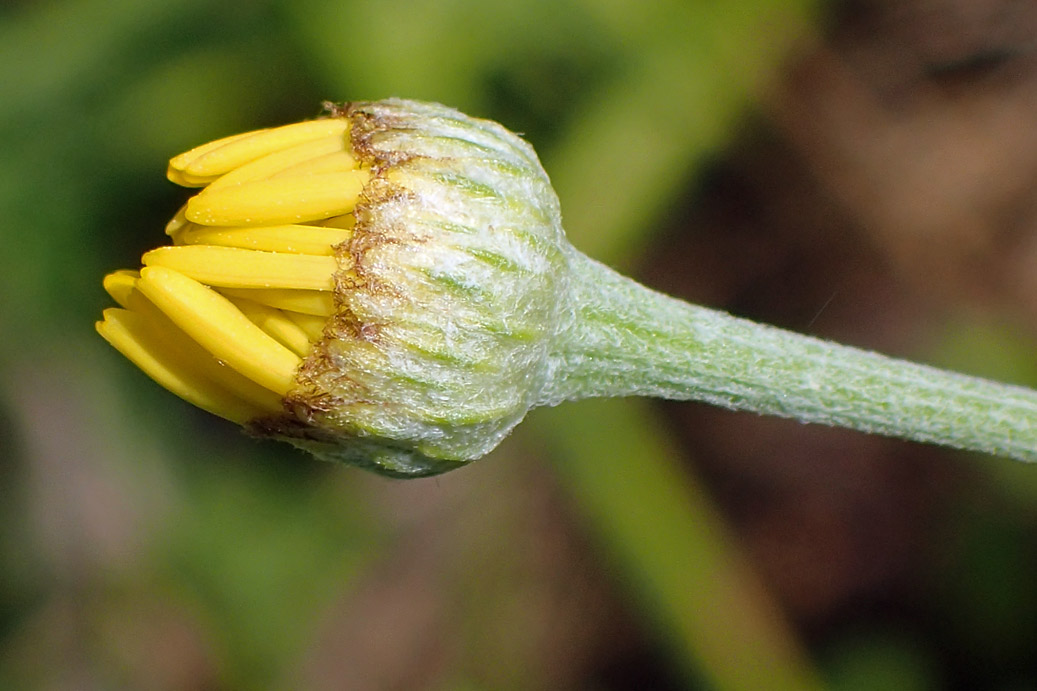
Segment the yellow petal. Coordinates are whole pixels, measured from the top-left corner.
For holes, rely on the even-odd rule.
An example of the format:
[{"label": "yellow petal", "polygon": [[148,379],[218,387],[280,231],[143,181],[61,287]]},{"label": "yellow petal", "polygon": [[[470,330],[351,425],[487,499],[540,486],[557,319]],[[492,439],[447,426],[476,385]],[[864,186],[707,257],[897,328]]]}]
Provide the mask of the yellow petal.
[{"label": "yellow petal", "polygon": [[233,142],[254,136],[258,131],[253,131],[238,134],[215,140],[194,148],[173,158],[170,162],[167,171],[167,178],[171,181],[182,186],[189,187],[203,186],[208,183],[208,179],[190,175],[185,172],[185,168],[190,162],[202,157],[208,153],[225,146]]},{"label": "yellow petal", "polygon": [[[231,300],[249,320],[301,357],[305,357],[311,348],[311,339],[308,333],[301,328],[281,310],[245,299],[237,298]],[[325,319],[318,317],[312,317],[324,323]]]},{"label": "yellow petal", "polygon": [[286,311],[282,313],[302,330],[308,337],[312,344],[323,338],[323,332],[324,328],[327,323],[328,318],[295,312]]},{"label": "yellow petal", "polygon": [[210,286],[237,288],[281,288],[323,290],[334,290],[333,274],[339,269],[335,257],[270,252],[206,245],[162,246],[143,255],[142,261],[145,266],[166,267]]},{"label": "yellow petal", "polygon": [[206,177],[192,176],[183,172],[169,168],[167,171],[167,179],[180,186],[189,188],[204,187],[213,181],[216,177]]},{"label": "yellow petal", "polygon": [[243,400],[269,413],[277,412],[282,409],[281,398],[272,392],[223,363],[203,348],[177,325],[139,290],[133,289],[127,296],[127,308],[134,313],[143,316],[152,332],[172,349],[181,355],[201,377],[214,382]]},{"label": "yellow petal", "polygon": [[303,161],[277,172],[273,177],[284,177],[344,172],[360,168],[360,162],[348,151],[343,150],[329,153]]},{"label": "yellow petal", "polygon": [[333,254],[333,247],[352,238],[351,230],[300,225],[289,225],[246,227],[204,226],[196,224],[188,224],[174,237],[177,245],[217,245],[272,252],[280,252],[329,256]]},{"label": "yellow petal", "polygon": [[251,380],[282,396],[291,388],[300,358],[255,325],[225,297],[192,279],[166,267],[152,266],[143,269],[136,288],[208,352]]},{"label": "yellow petal", "polygon": [[[204,376],[191,357],[178,350],[165,335],[155,332],[144,316],[127,310],[111,308],[104,311],[104,320],[96,324],[97,330],[108,342],[155,381],[168,390],[197,407],[239,424],[277,411],[280,405],[270,408],[245,401]],[[275,405],[278,399],[271,394]]]},{"label": "yellow petal", "polygon": [[139,278],[139,272],[128,270],[119,270],[104,277],[103,284],[104,288],[109,295],[123,308],[129,308],[132,293],[136,287],[136,283]]},{"label": "yellow petal", "polygon": [[213,181],[210,187],[215,188],[251,181],[265,179],[309,163],[315,159],[320,160],[330,154],[337,154],[350,164],[342,170],[354,169],[360,167],[356,159],[346,152],[346,140],[341,134],[305,142],[285,149],[278,150],[232,170]]},{"label": "yellow petal", "polygon": [[240,184],[205,189],[187,202],[186,217],[197,224],[220,226],[247,226],[287,224],[318,220],[349,213],[354,209],[364,186],[370,177],[369,170],[352,170],[347,172],[287,177],[245,182]]},{"label": "yellow petal", "polygon": [[350,230],[355,227],[356,219],[353,213],[343,215],[335,216],[315,222],[311,225],[322,227],[331,228],[346,229]]},{"label": "yellow petal", "polygon": [[167,224],[165,228],[165,232],[166,234],[175,238],[189,222],[186,218],[186,204],[184,204]]},{"label": "yellow petal", "polygon": [[228,296],[244,298],[286,311],[296,312],[326,318],[335,313],[334,299],[331,293],[324,291],[309,290],[245,289],[221,288],[220,292]]},{"label": "yellow petal", "polygon": [[337,135],[344,137],[349,125],[347,120],[340,118],[326,118],[252,132],[244,136],[230,139],[220,146],[211,147],[203,146],[171,159],[170,168],[192,178],[214,178],[227,173],[238,167],[274,152],[311,140]]}]

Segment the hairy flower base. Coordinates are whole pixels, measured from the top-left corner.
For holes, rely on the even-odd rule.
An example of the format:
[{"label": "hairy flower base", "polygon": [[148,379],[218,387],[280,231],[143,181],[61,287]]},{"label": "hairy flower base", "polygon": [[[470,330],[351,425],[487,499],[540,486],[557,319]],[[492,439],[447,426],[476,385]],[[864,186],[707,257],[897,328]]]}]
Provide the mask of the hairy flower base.
[{"label": "hairy flower base", "polygon": [[328,118],[224,138],[177,156],[170,163],[168,179],[185,186],[205,188],[190,200],[166,228],[173,244],[144,254],[141,272],[118,271],[105,278],[105,288],[122,309],[108,309],[96,327],[102,336],[162,386],[201,408],[240,424],[283,412],[283,399],[292,387],[299,365],[322,335],[325,324],[334,310],[334,275],[344,268],[334,249],[351,240],[355,219],[352,213],[370,173],[350,152],[348,120]]}]

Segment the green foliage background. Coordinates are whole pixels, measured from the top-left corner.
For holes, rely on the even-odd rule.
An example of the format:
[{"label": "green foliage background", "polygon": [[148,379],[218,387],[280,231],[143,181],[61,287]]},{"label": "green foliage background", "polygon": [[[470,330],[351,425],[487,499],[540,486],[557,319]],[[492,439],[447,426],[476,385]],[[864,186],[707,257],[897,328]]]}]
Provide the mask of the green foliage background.
[{"label": "green foliage background", "polygon": [[[443,1],[262,0],[222,4],[188,0],[25,0],[0,7],[0,440],[0,688],[626,688],[607,663],[613,651],[647,651],[647,660],[629,663],[648,683],[683,688],[938,688],[943,674],[918,638],[895,631],[846,631],[807,642],[761,583],[654,409],[629,402],[596,402],[543,411],[492,457],[457,474],[403,485],[320,464],[284,446],[256,443],[161,392],[97,338],[92,325],[109,302],[99,284],[104,272],[137,265],[141,252],[163,241],[162,228],[183,197],[162,175],[168,157],[213,137],[315,116],[322,102],[400,96],[438,101],[502,122],[534,142],[560,194],[568,232],[578,248],[624,269],[635,269],[668,210],[692,188],[704,159],[725,148],[774,76],[820,28],[813,3],[743,0],[727,2]],[[978,510],[955,534],[986,554],[934,607],[973,609],[964,627],[987,625],[995,641],[1004,621],[1025,635],[1037,610],[1022,525]],[[1007,378],[1033,378],[1032,342],[1023,338],[1017,356],[993,360]],[[985,344],[955,336],[942,345],[946,361],[968,362]],[[558,539],[563,524],[562,558],[537,570],[543,540]],[[1033,519],[1032,491],[1021,489],[1012,510]],[[586,578],[606,586],[605,602],[580,590]],[[1007,471],[1015,488],[1035,485],[1030,477]],[[1000,605],[977,594],[1002,591]]]}]

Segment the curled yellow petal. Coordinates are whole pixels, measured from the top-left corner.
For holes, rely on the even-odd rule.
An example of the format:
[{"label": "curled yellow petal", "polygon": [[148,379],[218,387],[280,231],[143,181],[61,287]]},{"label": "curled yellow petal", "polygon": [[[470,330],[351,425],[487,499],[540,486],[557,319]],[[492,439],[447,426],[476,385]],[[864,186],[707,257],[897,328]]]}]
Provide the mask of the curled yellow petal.
[{"label": "curled yellow petal", "polygon": [[327,323],[327,319],[323,317],[296,312],[284,311],[282,313],[307,335],[311,343],[320,340],[323,336],[324,327]]},{"label": "curled yellow petal", "polygon": [[[312,340],[309,334],[291,319],[281,310],[263,304],[240,298],[231,300],[249,320],[301,357],[305,357],[310,349]],[[318,317],[310,317],[319,320],[323,323],[325,319]]]},{"label": "curled yellow petal", "polygon": [[204,375],[204,369],[198,365],[198,359],[178,348],[166,333],[159,333],[143,315],[123,309],[109,308],[103,312],[104,319],[96,324],[97,331],[116,349],[163,387],[196,406],[240,425],[263,415],[276,412],[279,407],[276,396],[271,393],[266,401],[252,402],[244,400]]},{"label": "curled yellow petal", "polygon": [[190,179],[214,179],[243,165],[267,155],[311,140],[337,135],[344,136],[349,122],[340,118],[327,118],[256,131],[222,141],[222,145],[199,147],[173,158],[170,162],[170,169]]},{"label": "curled yellow petal", "polygon": [[265,251],[329,256],[333,254],[333,247],[352,238],[352,230],[301,225],[285,225],[250,227],[203,226],[189,223],[178,231],[174,239],[178,245],[215,245]]},{"label": "curled yellow petal", "polygon": [[139,272],[130,270],[119,270],[106,275],[103,281],[103,286],[106,291],[122,308],[130,308],[131,293],[136,289],[136,283],[139,278]]},{"label": "curled yellow petal", "polygon": [[225,364],[203,348],[177,325],[139,290],[134,286],[125,296],[127,309],[143,317],[155,338],[161,338],[167,348],[176,351],[183,360],[204,379],[212,382],[254,406],[270,413],[281,410],[281,398]]},{"label": "curled yellow petal", "polygon": [[213,181],[210,186],[214,188],[269,178],[278,174],[310,164],[315,160],[321,160],[328,155],[335,154],[345,157],[345,161],[349,164],[344,170],[359,168],[358,162],[347,151],[347,142],[340,134],[304,142],[285,149],[275,151],[232,170]]},{"label": "curled yellow petal", "polygon": [[165,230],[166,235],[168,235],[174,238],[182,231],[184,227],[191,224],[185,217],[186,208],[186,204],[184,204],[166,225]]},{"label": "curled yellow petal", "polygon": [[228,296],[247,299],[286,311],[294,312],[326,318],[334,314],[335,310],[334,298],[330,292],[311,290],[245,289],[221,288],[220,292]]},{"label": "curled yellow petal", "polygon": [[357,169],[344,172],[296,176],[244,182],[240,184],[207,188],[189,200],[185,214],[188,220],[204,225],[225,226],[254,226],[299,223],[324,219],[348,213],[354,209],[364,186],[370,177],[370,171]]},{"label": "curled yellow petal", "polygon": [[236,288],[280,288],[318,290],[333,290],[333,274],[339,269],[335,257],[270,252],[206,245],[162,246],[143,255],[142,261],[145,266],[166,267],[209,286]]},{"label": "curled yellow petal", "polygon": [[143,269],[136,288],[203,348],[241,374],[270,390],[283,396],[291,386],[300,358],[253,323],[229,300],[215,291],[176,271],[162,266],[151,266]]},{"label": "curled yellow petal", "polygon": [[167,171],[167,177],[170,181],[185,187],[196,187],[203,186],[210,181],[211,177],[191,175],[184,170],[189,162],[200,158],[208,153],[225,146],[233,142],[254,136],[257,132],[253,131],[229,136],[203,144],[177,156],[170,161]]},{"label": "curled yellow petal", "polygon": [[273,178],[283,177],[343,172],[359,168],[360,164],[354,156],[346,150],[330,153],[302,161],[275,174]]},{"label": "curled yellow petal", "polygon": [[345,215],[335,216],[317,221],[312,224],[319,227],[345,229],[343,230],[350,230],[355,227],[356,219],[354,214],[350,213]]}]

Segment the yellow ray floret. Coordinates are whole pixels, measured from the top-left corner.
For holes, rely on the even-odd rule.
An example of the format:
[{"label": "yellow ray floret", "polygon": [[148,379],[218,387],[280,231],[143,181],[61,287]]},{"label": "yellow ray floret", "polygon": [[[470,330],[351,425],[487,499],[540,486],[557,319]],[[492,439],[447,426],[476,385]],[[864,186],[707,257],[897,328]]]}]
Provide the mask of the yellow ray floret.
[{"label": "yellow ray floret", "polygon": [[272,176],[272,178],[340,172],[357,169],[361,166],[358,160],[349,152],[344,150],[309,159],[288,167]]},{"label": "yellow ray floret", "polygon": [[236,288],[273,288],[323,290],[334,290],[333,274],[339,269],[335,257],[270,252],[206,245],[162,246],[143,255],[142,261],[145,266],[166,267],[210,286]]},{"label": "yellow ray floret", "polygon": [[369,170],[351,170],[345,172],[295,176],[245,182],[235,185],[206,188],[188,201],[185,215],[188,220],[204,225],[225,226],[253,226],[287,224],[319,220],[348,213],[354,209],[364,186],[370,178]]},{"label": "yellow ray floret", "polygon": [[359,168],[359,163],[347,151],[347,143],[344,137],[337,135],[305,142],[291,147],[273,152],[234,169],[213,181],[209,187],[214,188],[256,180],[266,179],[290,169],[297,168],[311,162],[315,159],[321,159],[330,154],[339,154],[345,158],[335,159],[344,164],[343,170]]},{"label": "yellow ray floret", "polygon": [[291,387],[295,372],[301,361],[299,357],[250,321],[233,303],[215,291],[178,272],[162,266],[151,266],[143,269],[136,288],[143,294],[202,347],[218,359],[248,378],[283,397]]},{"label": "yellow ray floret", "polygon": [[166,224],[165,231],[166,235],[174,237],[180,233],[184,227],[190,225],[190,223],[186,218],[185,214],[186,210],[186,204],[184,204],[176,213],[170,221]]},{"label": "yellow ray floret", "polygon": [[349,240],[352,236],[352,231],[347,229],[330,228],[302,225],[287,225],[248,227],[204,226],[188,223],[175,232],[174,242],[179,245],[217,245],[272,252],[319,255],[332,255],[334,246]]},{"label": "yellow ray floret", "polygon": [[[311,344],[317,338],[311,338],[311,334],[301,328],[281,310],[248,300],[239,298],[231,300],[249,320],[301,357],[305,357],[310,350]],[[326,320],[319,317],[310,317],[321,320],[322,325]],[[319,339],[320,332],[316,335]]]},{"label": "yellow ray floret", "polygon": [[245,132],[209,142],[194,148],[172,159],[167,170],[167,179],[179,185],[187,187],[198,187],[206,185],[213,179],[211,176],[201,177],[192,176],[185,172],[184,168],[187,162],[201,157],[206,154],[229,144],[235,141],[254,136],[257,132]]},{"label": "yellow ray floret", "polygon": [[326,318],[334,314],[335,310],[334,298],[330,292],[311,290],[249,289],[243,289],[221,288],[221,292],[228,296],[247,299],[286,311],[294,312]]},{"label": "yellow ray floret", "polygon": [[142,315],[123,309],[110,308],[104,311],[104,320],[96,324],[98,332],[121,353],[163,387],[200,408],[241,425],[259,416],[276,412],[279,407],[277,397],[272,394],[265,401],[253,402],[244,400],[205,376],[204,369],[199,367],[196,359],[178,349],[167,333],[161,333]]},{"label": "yellow ray floret", "polygon": [[283,314],[305,333],[307,334],[311,342],[315,342],[319,340],[323,337],[323,331],[328,319],[324,317],[296,312],[284,311]]},{"label": "yellow ray floret", "polygon": [[123,309],[109,310],[97,327],[100,334],[163,386],[199,407],[239,423],[282,411],[282,398],[291,389],[299,365],[322,335],[328,317],[335,313],[335,278],[343,269],[343,259],[336,257],[336,248],[351,240],[355,221],[352,213],[372,172],[362,168],[350,149],[349,123],[343,118],[329,118],[231,136],[197,147],[170,160],[168,177],[185,186],[206,187],[179,210],[165,229],[174,244],[144,254],[142,271],[116,271],[105,278],[104,288]]},{"label": "yellow ray floret", "polygon": [[345,137],[349,122],[339,118],[328,118],[251,132],[198,147],[170,160],[168,176],[174,183],[186,178],[192,186],[205,181],[210,181],[238,167],[274,152],[308,141],[336,135]]},{"label": "yellow ray floret", "polygon": [[139,278],[139,274],[137,271],[125,270],[119,270],[104,277],[103,286],[105,290],[122,308],[130,308],[131,296],[136,288],[136,283]]},{"label": "yellow ray floret", "polygon": [[167,350],[177,353],[177,363],[190,366],[204,379],[212,382],[254,406],[268,412],[276,412],[281,409],[280,397],[222,363],[188,336],[137,288],[139,273],[127,271],[118,271],[105,277],[104,287],[121,306],[144,318],[154,338],[161,338],[164,344],[163,349],[149,348],[158,357]]},{"label": "yellow ray floret", "polygon": [[350,213],[345,215],[335,216],[315,222],[311,224],[319,227],[343,229],[344,230],[350,230],[355,227],[356,219],[354,214]]}]

